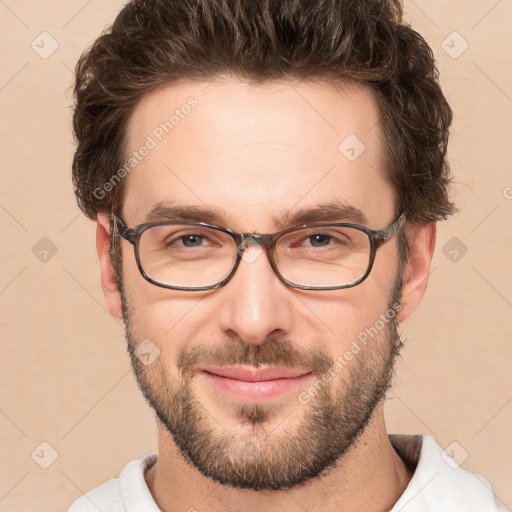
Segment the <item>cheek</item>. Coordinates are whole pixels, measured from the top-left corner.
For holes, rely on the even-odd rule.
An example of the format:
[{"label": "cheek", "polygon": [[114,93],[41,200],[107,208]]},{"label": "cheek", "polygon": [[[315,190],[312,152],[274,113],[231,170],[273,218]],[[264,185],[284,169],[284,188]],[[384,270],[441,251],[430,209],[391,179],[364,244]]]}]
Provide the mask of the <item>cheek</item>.
[{"label": "cheek", "polygon": [[133,252],[128,249],[123,252],[123,280],[125,295],[128,302],[132,323],[159,337],[166,335],[174,326],[187,316],[188,312],[200,298],[197,296],[187,295],[183,292],[176,291],[157,286],[147,281],[140,272],[137,266]]},{"label": "cheek", "polygon": [[303,314],[297,311],[297,315],[301,320],[301,327],[315,334],[315,339],[322,339],[331,355],[335,357],[344,351],[358,335],[374,324],[388,311],[388,305],[394,281],[394,275],[380,276],[372,273],[368,278],[356,287],[301,298],[304,308],[308,313],[306,319]]},{"label": "cheek", "polygon": [[161,340],[162,343],[177,344],[183,343],[190,335],[193,331],[197,323],[197,314],[195,311],[198,299],[192,300],[166,299],[168,300],[155,301],[153,296],[150,301],[146,301],[141,293],[138,295],[127,292],[130,308],[130,320],[133,327],[137,330],[138,336],[148,337],[157,340]]},{"label": "cheek", "polygon": [[349,344],[359,334],[371,327],[378,321],[380,326],[381,315],[395,317],[398,307],[391,307],[392,295],[398,270],[398,249],[393,238],[391,241],[381,246],[377,251],[373,267],[368,277],[360,284],[351,288],[309,296],[303,300],[319,319],[322,332],[326,335],[332,350],[337,353]]},{"label": "cheek", "polygon": [[174,375],[176,361],[180,351],[191,347],[200,342],[209,341],[204,337],[205,326],[211,325],[212,315],[208,316],[201,304],[206,294],[180,292],[158,287],[148,282],[142,277],[134,263],[133,268],[126,265],[124,275],[124,286],[130,317],[130,330],[132,337],[136,343],[140,343],[148,339],[160,349],[161,361]]}]

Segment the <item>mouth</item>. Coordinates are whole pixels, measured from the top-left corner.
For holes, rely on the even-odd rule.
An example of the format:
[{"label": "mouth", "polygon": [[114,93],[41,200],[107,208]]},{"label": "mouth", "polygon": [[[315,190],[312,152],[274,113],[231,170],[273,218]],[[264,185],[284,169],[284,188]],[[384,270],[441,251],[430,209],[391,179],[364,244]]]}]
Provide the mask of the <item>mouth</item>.
[{"label": "mouth", "polygon": [[214,385],[217,390],[247,401],[258,401],[271,399],[300,388],[311,378],[312,372],[307,370],[278,367],[255,368],[248,366],[206,366],[200,368],[200,372],[210,384]]}]

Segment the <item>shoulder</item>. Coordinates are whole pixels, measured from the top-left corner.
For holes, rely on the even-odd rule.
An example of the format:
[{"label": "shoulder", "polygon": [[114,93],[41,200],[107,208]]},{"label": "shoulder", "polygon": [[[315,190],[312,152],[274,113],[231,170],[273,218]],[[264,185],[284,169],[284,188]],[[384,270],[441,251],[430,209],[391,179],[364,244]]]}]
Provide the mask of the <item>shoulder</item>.
[{"label": "shoulder", "polygon": [[74,502],[68,510],[68,512],[91,512],[99,510],[108,510],[111,512],[124,512],[125,510],[122,501],[118,477],[114,479],[111,479],[83,495]]},{"label": "shoulder", "polygon": [[149,454],[142,458],[134,460],[128,463],[117,478],[114,478],[107,481],[78,498],[69,508],[67,512],[96,512],[99,510],[107,510],[110,512],[126,512],[132,510],[142,510],[138,507],[143,506],[144,511],[150,512],[159,510],[156,505],[146,484],[144,477],[144,471],[156,461],[157,454]]},{"label": "shoulder", "polygon": [[[472,510],[483,512],[497,512],[497,505],[491,484],[482,476],[462,469],[457,463],[431,436],[390,436],[391,441],[397,452],[411,465],[416,457],[416,467],[412,478],[408,486],[392,510],[404,512],[428,511],[445,512],[466,512]],[[464,450],[458,444],[454,449]]]}]

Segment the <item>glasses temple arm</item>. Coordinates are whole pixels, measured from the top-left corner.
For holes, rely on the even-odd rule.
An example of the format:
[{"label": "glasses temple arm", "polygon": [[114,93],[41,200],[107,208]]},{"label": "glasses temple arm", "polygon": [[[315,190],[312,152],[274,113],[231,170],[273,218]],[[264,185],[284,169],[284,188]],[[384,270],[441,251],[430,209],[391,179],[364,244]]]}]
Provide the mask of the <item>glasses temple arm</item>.
[{"label": "glasses temple arm", "polygon": [[406,220],[406,215],[404,211],[386,230],[380,232],[379,235],[385,240],[386,240],[392,236],[395,232],[405,224]]}]

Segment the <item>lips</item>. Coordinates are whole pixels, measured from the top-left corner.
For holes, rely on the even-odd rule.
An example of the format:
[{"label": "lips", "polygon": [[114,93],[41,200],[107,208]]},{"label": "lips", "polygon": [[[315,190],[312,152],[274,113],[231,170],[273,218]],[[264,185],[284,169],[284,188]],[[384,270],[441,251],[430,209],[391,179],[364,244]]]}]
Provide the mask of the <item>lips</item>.
[{"label": "lips", "polygon": [[300,377],[310,372],[307,370],[302,370],[286,368],[274,367],[261,368],[257,369],[249,367],[235,366],[208,366],[201,369],[204,371],[219,376],[238,380],[250,382],[267,381],[279,379],[286,379]]},{"label": "lips", "polygon": [[254,402],[271,399],[298,389],[306,383],[313,374],[307,370],[274,367],[260,368],[255,368],[247,366],[205,366],[200,369],[200,373],[209,384],[213,384],[216,390],[240,400]]}]

